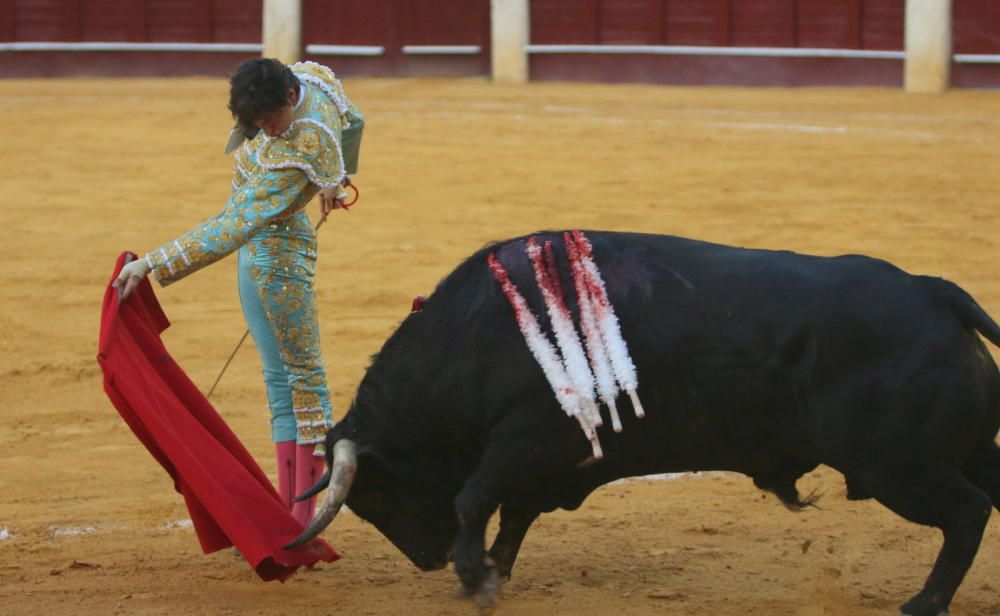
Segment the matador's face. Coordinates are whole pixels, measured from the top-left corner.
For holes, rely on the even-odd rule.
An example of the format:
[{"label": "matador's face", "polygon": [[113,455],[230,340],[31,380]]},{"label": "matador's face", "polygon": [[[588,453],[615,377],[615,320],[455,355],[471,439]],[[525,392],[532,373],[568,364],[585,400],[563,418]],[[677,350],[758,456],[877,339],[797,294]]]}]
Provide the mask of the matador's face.
[{"label": "matador's face", "polygon": [[269,137],[277,137],[287,131],[294,118],[294,110],[295,106],[298,102],[299,92],[294,89],[288,89],[288,104],[276,111],[262,114],[254,120],[254,124],[260,129]]}]

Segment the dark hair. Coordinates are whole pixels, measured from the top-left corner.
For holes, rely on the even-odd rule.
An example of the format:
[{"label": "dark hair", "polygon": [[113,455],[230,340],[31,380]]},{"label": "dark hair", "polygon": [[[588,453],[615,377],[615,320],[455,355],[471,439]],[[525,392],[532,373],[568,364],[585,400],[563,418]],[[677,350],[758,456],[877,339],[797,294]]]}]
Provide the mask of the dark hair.
[{"label": "dark hair", "polygon": [[255,135],[258,130],[253,121],[261,115],[277,111],[289,104],[288,89],[298,90],[301,84],[290,68],[278,60],[270,58],[255,58],[240,65],[230,79],[230,97],[228,107],[238,124],[244,131],[248,137]]}]

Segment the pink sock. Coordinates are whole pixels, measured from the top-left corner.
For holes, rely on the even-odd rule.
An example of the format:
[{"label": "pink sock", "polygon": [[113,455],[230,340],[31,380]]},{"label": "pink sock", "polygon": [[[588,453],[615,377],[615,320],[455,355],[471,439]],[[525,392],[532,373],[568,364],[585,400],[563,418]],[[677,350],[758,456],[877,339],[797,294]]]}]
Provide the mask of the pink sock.
[{"label": "pink sock", "polygon": [[[324,471],[325,462],[323,456],[314,456],[315,445],[297,445],[295,455],[296,459],[295,470],[295,495],[301,494],[305,492],[320,479]],[[306,500],[292,505],[292,515],[305,526],[312,520],[313,516],[316,497],[314,496]]]},{"label": "pink sock", "polygon": [[277,463],[278,485],[278,492],[285,507],[291,510],[292,506],[291,500],[295,495],[294,491],[296,487],[295,483],[296,467],[296,445],[295,441],[275,442],[275,448]]}]

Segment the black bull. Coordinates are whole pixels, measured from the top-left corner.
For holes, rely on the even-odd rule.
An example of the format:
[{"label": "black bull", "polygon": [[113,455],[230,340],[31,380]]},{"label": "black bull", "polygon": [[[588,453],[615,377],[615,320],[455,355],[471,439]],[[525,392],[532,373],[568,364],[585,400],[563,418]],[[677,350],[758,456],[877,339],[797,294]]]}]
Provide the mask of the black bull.
[{"label": "black bull", "polygon": [[[993,503],[1000,506],[1000,451],[994,441],[1000,422],[1000,373],[976,331],[1000,346],[1000,327],[958,286],[937,278],[910,275],[884,261],[853,255],[825,258],[785,252],[741,249],[666,236],[591,231],[588,235],[637,369],[646,418],[637,420],[622,397],[623,433],[612,433],[608,420],[598,432],[606,455],[596,462],[577,422],[564,414],[520,333],[509,304],[486,264],[489,251],[498,256],[546,329],[548,323],[522,237],[492,245],[472,256],[441,282],[422,310],[408,316],[372,361],[347,416],[327,434],[328,473],[312,491],[332,487],[307,537],[325,528],[342,503],[374,525],[421,569],[442,568],[451,559],[465,589],[489,601],[496,595],[496,577],[509,575],[526,531],[541,512],[578,508],[589,493],[607,482],[629,476],[710,469],[743,473],[794,509],[808,504],[797,493],[795,480],[821,463],[844,474],[850,499],[874,498],[907,520],[942,529],[945,543],[924,588],[902,607],[911,616],[943,613],[975,557]],[[501,528],[490,550],[485,551],[485,525],[499,507]],[[540,239],[553,241],[559,263],[566,263],[560,234],[542,233]],[[571,307],[576,301],[571,279],[563,266],[561,283]]]}]

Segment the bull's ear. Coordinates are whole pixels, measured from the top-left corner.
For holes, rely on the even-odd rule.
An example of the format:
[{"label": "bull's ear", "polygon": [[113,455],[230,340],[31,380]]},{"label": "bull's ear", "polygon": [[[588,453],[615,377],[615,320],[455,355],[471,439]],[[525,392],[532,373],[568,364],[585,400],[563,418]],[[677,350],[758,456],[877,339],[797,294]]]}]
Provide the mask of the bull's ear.
[{"label": "bull's ear", "polygon": [[335,424],[327,430],[324,439],[326,459],[329,467],[331,461],[332,453],[337,442],[346,438],[351,440],[360,446],[362,442],[353,426],[352,416],[349,414],[345,418]]},{"label": "bull's ear", "polygon": [[382,451],[375,444],[369,443],[360,443],[358,449],[359,465],[362,461],[375,462],[384,467],[386,466],[386,459]]},{"label": "bull's ear", "polygon": [[324,439],[324,458],[327,470],[328,469],[332,468],[334,446],[337,440],[333,433],[333,429],[328,429]]},{"label": "bull's ear", "polygon": [[392,480],[389,471],[389,467],[381,449],[371,444],[359,444],[357,456],[357,472],[352,493],[366,492],[372,490],[379,490],[390,484]]}]

